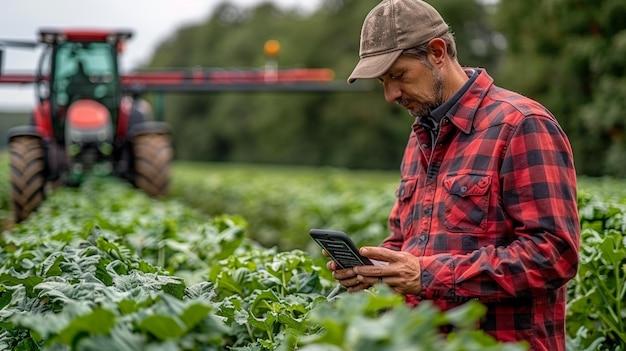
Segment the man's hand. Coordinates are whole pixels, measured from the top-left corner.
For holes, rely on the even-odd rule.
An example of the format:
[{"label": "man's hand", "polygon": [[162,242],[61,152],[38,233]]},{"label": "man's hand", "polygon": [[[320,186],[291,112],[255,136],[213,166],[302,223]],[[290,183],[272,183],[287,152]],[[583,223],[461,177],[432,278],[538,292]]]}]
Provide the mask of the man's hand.
[{"label": "man's hand", "polygon": [[[370,265],[353,267],[350,273],[343,273],[349,269],[341,271],[341,275],[349,284],[353,284],[357,287],[368,286],[368,287],[380,282],[384,283],[398,293],[403,294],[412,294],[417,295],[421,290],[421,269],[418,258],[407,252],[395,251],[386,248],[378,247],[364,247],[360,249],[360,254],[372,260],[383,261],[389,264],[381,266]],[[338,270],[332,276],[338,275]],[[350,274],[355,275],[355,277],[350,276]]]},{"label": "man's hand", "polygon": [[[332,260],[327,263],[327,268],[332,271],[332,276],[335,279],[350,292],[354,292],[366,289],[377,283],[384,283],[397,292],[401,294],[413,294],[417,295],[421,290],[421,269],[418,258],[406,252],[401,252],[379,247],[364,247],[360,249],[360,254],[373,260],[386,262],[386,265],[367,265],[344,269],[340,269],[336,263]],[[328,256],[327,252],[323,252],[324,256]]]}]

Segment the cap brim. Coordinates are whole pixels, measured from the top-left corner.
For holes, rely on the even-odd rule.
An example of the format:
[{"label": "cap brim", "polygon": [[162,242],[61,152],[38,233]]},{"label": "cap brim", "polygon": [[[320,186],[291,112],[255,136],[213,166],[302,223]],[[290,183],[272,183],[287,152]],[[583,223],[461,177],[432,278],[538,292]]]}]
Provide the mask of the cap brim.
[{"label": "cap brim", "polygon": [[348,83],[352,83],[357,79],[362,79],[377,78],[383,75],[393,64],[401,54],[403,50],[397,50],[395,51],[378,55],[365,57],[361,58],[348,79]]}]

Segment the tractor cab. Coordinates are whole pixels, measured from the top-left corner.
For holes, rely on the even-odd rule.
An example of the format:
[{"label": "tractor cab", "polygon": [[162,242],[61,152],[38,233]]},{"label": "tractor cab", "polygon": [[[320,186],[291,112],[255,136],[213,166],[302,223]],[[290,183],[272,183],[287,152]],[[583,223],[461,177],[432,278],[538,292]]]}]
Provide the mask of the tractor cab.
[{"label": "tractor cab", "polygon": [[118,119],[120,102],[122,95],[118,67],[118,54],[121,50],[125,41],[131,37],[131,32],[83,31],[63,31],[41,30],[39,40],[47,46],[40,62],[38,77],[50,77],[46,80],[39,80],[38,84],[42,85],[49,84],[47,88],[39,86],[38,92],[40,101],[48,100],[50,105],[50,114],[52,125],[52,132],[58,141],[64,141],[65,126],[70,108],[78,101],[87,102],[96,102],[105,108],[110,116],[110,120],[114,126]]}]

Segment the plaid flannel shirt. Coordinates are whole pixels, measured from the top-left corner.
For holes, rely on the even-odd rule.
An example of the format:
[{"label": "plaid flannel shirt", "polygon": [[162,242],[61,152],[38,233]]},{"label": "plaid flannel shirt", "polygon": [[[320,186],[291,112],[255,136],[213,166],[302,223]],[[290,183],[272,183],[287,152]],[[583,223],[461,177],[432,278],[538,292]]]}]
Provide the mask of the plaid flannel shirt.
[{"label": "plaid flannel shirt", "polygon": [[397,191],[397,199],[389,218],[391,233],[381,246],[396,250],[407,251],[418,257],[422,268],[422,290],[419,296],[406,296],[409,303],[416,304],[423,299],[431,300],[444,311],[473,299],[478,300],[489,309],[480,327],[500,341],[527,340],[532,350],[565,351],[565,313],[566,283],[577,273],[580,230],[577,207],[576,178],[571,147],[567,138],[554,117],[540,104],[520,95],[495,86],[491,77],[483,70],[479,70],[479,75],[441,121],[438,136],[432,143],[430,133],[416,121],[408,142],[401,167],[401,181]]}]

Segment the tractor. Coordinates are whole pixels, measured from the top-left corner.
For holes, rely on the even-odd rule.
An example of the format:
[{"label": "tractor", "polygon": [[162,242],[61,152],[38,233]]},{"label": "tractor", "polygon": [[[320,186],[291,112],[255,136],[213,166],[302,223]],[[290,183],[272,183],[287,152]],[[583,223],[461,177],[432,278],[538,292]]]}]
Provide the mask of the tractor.
[{"label": "tractor", "polygon": [[38,45],[44,46],[36,76],[0,75],[0,83],[35,83],[38,102],[33,112],[30,124],[11,128],[8,132],[8,139],[11,187],[11,202],[16,223],[25,220],[39,205],[51,189],[60,186],[79,186],[88,175],[113,175],[128,181],[151,196],[158,197],[168,195],[170,163],[173,158],[170,129],[165,122],[155,121],[148,103],[137,95],[125,94],[118,66],[118,56],[132,34],[128,31],[76,30],[40,30]]}]

